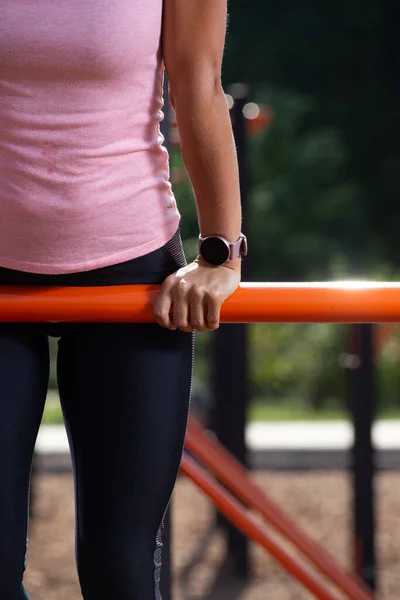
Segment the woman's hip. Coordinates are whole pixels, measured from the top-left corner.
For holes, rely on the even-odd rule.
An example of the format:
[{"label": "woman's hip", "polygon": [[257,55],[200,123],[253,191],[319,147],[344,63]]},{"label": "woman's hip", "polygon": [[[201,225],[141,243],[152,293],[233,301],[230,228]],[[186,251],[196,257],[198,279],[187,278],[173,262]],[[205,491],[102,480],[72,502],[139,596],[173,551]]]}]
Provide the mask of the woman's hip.
[{"label": "woman's hip", "polygon": [[0,267],[0,286],[23,285],[80,287],[145,284],[159,284],[169,275],[186,264],[186,260],[180,235],[179,228],[172,238],[162,247],[142,256],[120,263],[88,271],[65,274],[41,274],[31,273]]}]

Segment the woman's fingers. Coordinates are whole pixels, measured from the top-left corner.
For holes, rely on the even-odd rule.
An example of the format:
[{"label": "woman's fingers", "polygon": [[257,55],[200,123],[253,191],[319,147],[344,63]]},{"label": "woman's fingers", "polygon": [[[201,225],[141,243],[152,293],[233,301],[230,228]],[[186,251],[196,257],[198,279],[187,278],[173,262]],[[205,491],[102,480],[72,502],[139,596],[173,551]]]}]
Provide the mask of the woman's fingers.
[{"label": "woman's fingers", "polygon": [[237,288],[240,282],[240,274],[233,269],[223,267],[218,270],[205,267],[195,262],[170,276],[165,280],[155,301],[154,312],[157,323],[164,327],[171,329],[179,329],[186,332],[196,330],[200,332],[218,329],[220,322],[221,305]]},{"label": "woman's fingers", "polygon": [[220,316],[220,302],[214,297],[207,294],[198,287],[194,286],[190,288],[184,284],[171,286],[165,281],[156,299],[154,306],[154,313],[157,323],[166,328],[174,330],[178,328],[183,331],[188,332],[195,330],[202,332],[209,330],[214,330],[218,328]]},{"label": "woman's fingers", "polygon": [[163,327],[174,330],[177,328],[173,321],[171,317],[172,302],[173,298],[172,293],[172,283],[168,277],[161,287],[160,291],[157,296],[155,301],[153,310],[157,323]]},{"label": "woman's fingers", "polygon": [[215,330],[219,328],[220,322],[220,314],[222,303],[220,299],[216,295],[208,298],[207,303],[207,308],[206,321],[208,330]]},{"label": "woman's fingers", "polygon": [[189,321],[189,299],[190,285],[185,279],[181,279],[174,287],[173,292],[173,316],[172,318],[174,325],[182,331],[187,332],[191,332],[193,328]]},{"label": "woman's fingers", "polygon": [[206,307],[205,294],[201,287],[195,285],[190,292],[190,296],[189,313],[190,311],[189,320],[192,328],[200,332],[204,332],[208,330],[206,319]]}]

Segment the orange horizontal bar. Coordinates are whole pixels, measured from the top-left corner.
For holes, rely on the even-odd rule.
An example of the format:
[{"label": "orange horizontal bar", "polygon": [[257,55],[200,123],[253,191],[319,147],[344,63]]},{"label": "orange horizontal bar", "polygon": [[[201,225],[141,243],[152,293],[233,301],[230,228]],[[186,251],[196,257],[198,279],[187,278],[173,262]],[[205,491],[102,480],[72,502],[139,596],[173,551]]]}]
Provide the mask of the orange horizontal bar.
[{"label": "orange horizontal bar", "polygon": [[319,600],[338,600],[337,594],[333,593],[327,584],[319,579],[300,559],[286,550],[268,531],[262,524],[256,523],[245,508],[227,492],[190,457],[184,454],[181,465],[181,472],[192,480],[213,502],[218,509],[240,530],[252,540],[263,546],[283,567],[289,573],[301,583]]},{"label": "orange horizontal bar", "polygon": [[361,580],[346,573],[323,548],[316,544],[278,504],[271,500],[266,493],[256,484],[252,480],[244,466],[234,457],[216,440],[206,433],[192,416],[189,421],[186,442],[186,447],[209,469],[216,475],[243,504],[258,512],[267,522],[284,536],[299,550],[344,593],[352,600],[372,600],[374,596]]},{"label": "orange horizontal bar", "polygon": [[[245,283],[225,302],[221,314],[221,322],[298,322],[367,323],[400,322],[400,283],[352,282],[320,282],[316,283]],[[152,305],[160,286],[147,285],[127,286],[87,287],[66,287],[0,286],[0,321],[75,321],[98,322],[102,321],[123,322],[153,322]]]}]

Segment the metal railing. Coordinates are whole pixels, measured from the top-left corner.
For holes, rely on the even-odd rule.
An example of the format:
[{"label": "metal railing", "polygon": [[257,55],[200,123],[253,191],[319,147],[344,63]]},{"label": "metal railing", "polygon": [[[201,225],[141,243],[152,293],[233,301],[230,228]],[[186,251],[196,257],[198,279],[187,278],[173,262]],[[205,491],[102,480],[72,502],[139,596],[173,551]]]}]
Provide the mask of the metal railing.
[{"label": "metal railing", "polygon": [[[354,282],[313,282],[309,283],[242,283],[238,289],[223,305],[220,321],[232,323],[265,323],[269,322],[292,323],[391,323],[400,321],[400,283]],[[157,285],[127,285],[123,286],[89,287],[46,287],[24,286],[21,294],[21,286],[2,286],[0,296],[0,321],[37,321],[136,322],[154,322],[152,308],[154,299],[159,289]]]}]

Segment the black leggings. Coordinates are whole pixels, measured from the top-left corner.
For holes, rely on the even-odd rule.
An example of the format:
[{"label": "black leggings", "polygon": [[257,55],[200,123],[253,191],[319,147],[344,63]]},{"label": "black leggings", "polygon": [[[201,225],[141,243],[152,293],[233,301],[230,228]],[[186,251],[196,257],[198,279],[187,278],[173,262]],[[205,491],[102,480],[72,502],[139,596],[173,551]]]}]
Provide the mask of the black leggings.
[{"label": "black leggings", "polygon": [[[49,372],[48,335],[59,337],[57,364],[59,392],[73,460],[77,519],[76,532],[77,567],[84,600],[161,600],[159,585],[161,558],[162,521],[175,484],[182,454],[188,414],[193,358],[193,334],[167,330],[156,324],[0,323],[0,600],[24,600],[28,598],[22,582],[25,565],[29,485],[32,456],[47,392]],[[63,275],[36,275],[0,268],[0,285],[29,285],[94,286],[160,282],[186,262],[178,232],[166,246],[147,255],[121,264],[85,272]]]}]

